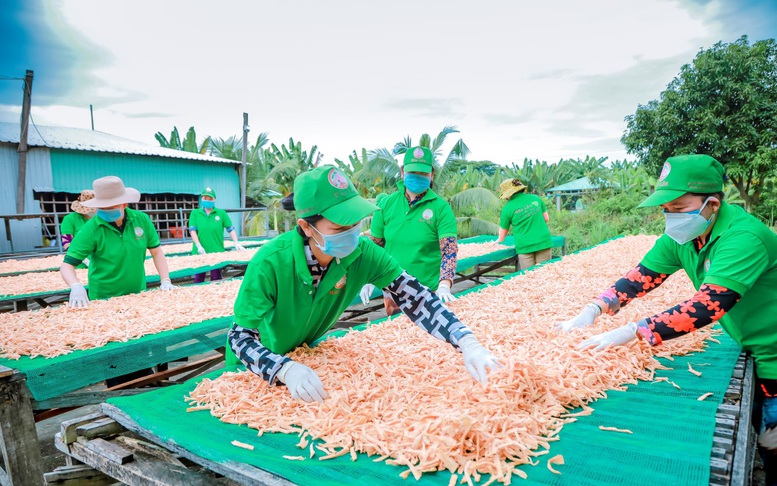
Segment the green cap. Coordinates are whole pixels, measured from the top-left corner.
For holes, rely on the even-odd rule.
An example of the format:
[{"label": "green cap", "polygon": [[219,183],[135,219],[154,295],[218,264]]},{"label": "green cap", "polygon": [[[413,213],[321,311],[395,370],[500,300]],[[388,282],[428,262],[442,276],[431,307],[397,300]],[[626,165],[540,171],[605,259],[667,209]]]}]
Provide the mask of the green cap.
[{"label": "green cap", "polygon": [[409,149],[405,152],[403,166],[404,172],[414,172],[431,173],[433,168],[433,155],[429,148],[417,146]]},{"label": "green cap", "polygon": [[691,154],[671,157],[666,160],[658,180],[656,191],[637,207],[645,207],[658,206],[674,200],[688,193],[694,193],[709,194],[723,191],[725,169],[718,161],[709,155]]},{"label": "green cap", "polygon": [[201,196],[209,196],[213,198],[214,199],[216,199],[216,195],[215,191],[211,188],[210,187],[206,187],[201,193]]},{"label": "green cap", "polygon": [[294,182],[294,195],[293,200],[298,216],[304,218],[317,215],[321,215],[336,224],[346,226],[357,223],[380,208],[359,196],[351,181],[336,167],[329,165],[317,167],[298,176]]}]

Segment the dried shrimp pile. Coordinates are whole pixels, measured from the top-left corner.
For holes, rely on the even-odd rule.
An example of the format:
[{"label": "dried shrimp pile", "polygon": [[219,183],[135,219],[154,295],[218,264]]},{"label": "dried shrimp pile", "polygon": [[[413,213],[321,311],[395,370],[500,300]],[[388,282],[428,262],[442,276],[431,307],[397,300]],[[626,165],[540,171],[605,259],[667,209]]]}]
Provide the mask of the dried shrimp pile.
[{"label": "dried shrimp pile", "polygon": [[0,314],[0,355],[6,358],[17,359],[22,356],[35,356],[53,357],[84,349],[99,347],[113,341],[123,342],[146,335],[182,327],[213,318],[231,315],[241,280],[228,280],[204,286],[189,286],[176,289],[173,293],[156,290],[102,300],[91,301],[87,309],[73,309],[66,306],[53,307],[34,311]]},{"label": "dried shrimp pile", "polygon": [[[638,379],[652,379],[655,370],[661,368],[650,347],[642,341],[601,352],[577,350],[578,343],[589,336],[662,311],[695,292],[687,276],[681,271],[644,298],[635,300],[616,317],[602,316],[593,327],[561,334],[555,330],[555,323],[574,316],[582,307],[638,263],[657,238],[645,235],[619,239],[473,294],[466,295],[449,304],[459,318],[473,329],[480,342],[500,358],[505,367],[490,375],[487,386],[478,385],[465,370],[461,355],[449,345],[434,339],[404,317],[324,342],[315,348],[300,347],[288,355],[317,371],[329,396],[322,405],[293,400],[284,386],[270,386],[261,378],[248,372],[226,373],[214,380],[204,379],[191,394],[192,410],[206,409],[226,423],[245,424],[262,432],[296,433],[302,436],[299,447],[307,447],[309,438],[320,440],[318,459],[363,452],[394,465],[407,466],[400,475],[420,477],[423,472],[447,470],[453,475],[463,474],[462,482],[490,473],[493,480],[508,484],[513,475],[527,476],[517,465],[538,462],[565,423],[576,420],[566,410],[585,405],[583,415],[593,411],[585,404]],[[662,345],[662,352],[678,354],[702,350],[711,331],[702,330]]]},{"label": "dried shrimp pile", "polygon": [[478,243],[460,244],[458,247],[458,252],[457,257],[459,260],[472,257],[480,256],[499,251],[514,248],[510,246],[493,242],[487,242],[483,243]]}]

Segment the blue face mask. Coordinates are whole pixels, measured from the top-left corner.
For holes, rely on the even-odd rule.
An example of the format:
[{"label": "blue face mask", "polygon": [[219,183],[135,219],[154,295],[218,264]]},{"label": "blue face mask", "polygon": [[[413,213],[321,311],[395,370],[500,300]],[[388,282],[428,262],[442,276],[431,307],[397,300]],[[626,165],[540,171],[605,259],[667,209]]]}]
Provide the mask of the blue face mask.
[{"label": "blue face mask", "polygon": [[203,200],[202,200],[200,204],[202,208],[207,209],[213,209],[215,206],[215,201]]},{"label": "blue face mask", "polygon": [[411,192],[415,194],[420,194],[429,189],[430,188],[431,180],[427,177],[421,175],[410,173],[404,174],[404,184],[406,189]]},{"label": "blue face mask", "polygon": [[693,211],[678,213],[674,213],[664,212],[666,223],[665,228],[665,232],[668,236],[679,244],[682,245],[691,241],[704,233],[712,221],[712,217],[708,220],[704,218],[701,213],[710,198],[707,198],[701,208]]},{"label": "blue face mask", "polygon": [[358,245],[360,235],[361,225],[359,224],[350,229],[333,235],[325,235],[319,232],[313,225],[309,226],[322,237],[324,242],[323,246],[316,241],[316,245],[323,253],[336,258],[343,258],[349,255],[355,250]]},{"label": "blue face mask", "polygon": [[97,209],[96,215],[102,219],[107,222],[114,222],[121,218],[124,212],[120,209],[104,210],[106,209]]}]

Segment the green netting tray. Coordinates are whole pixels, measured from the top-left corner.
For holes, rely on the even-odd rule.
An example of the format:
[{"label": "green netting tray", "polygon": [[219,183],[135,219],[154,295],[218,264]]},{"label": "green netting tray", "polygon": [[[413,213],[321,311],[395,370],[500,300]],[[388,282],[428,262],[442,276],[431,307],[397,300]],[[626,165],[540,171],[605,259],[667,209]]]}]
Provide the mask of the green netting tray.
[{"label": "green netting tray", "polygon": [[[726,335],[719,336],[720,344],[712,343],[706,352],[686,357],[675,357],[673,361],[661,359],[662,363],[674,369],[658,372],[679,385],[680,390],[665,382],[640,382],[624,391],[610,391],[608,397],[592,404],[594,413],[564,426],[558,442],[552,442],[550,453],[539,458],[540,465],[521,467],[530,476],[526,483],[514,477],[514,484],[579,485],[621,484],[654,486],[661,484],[706,485],[709,481],[709,465],[717,406],[722,400],[741,349]],[[120,409],[141,427],[152,432],[166,442],[174,443],[203,458],[218,462],[236,461],[252,465],[299,484],[333,485],[394,484],[447,485],[450,477],[448,472],[427,474],[417,483],[413,478],[403,480],[397,475],[407,468],[372,462],[372,458],[362,455],[354,462],[347,456],[328,461],[288,461],[283,456],[307,456],[307,452],[295,447],[299,440],[296,435],[268,434],[258,437],[256,431],[247,427],[223,423],[205,411],[187,413],[184,398],[203,377],[181,384],[136,396],[112,398],[106,401]],[[547,458],[562,453],[567,464],[557,467],[563,475],[553,475],[546,467]],[[600,425],[632,430],[632,435],[599,430]],[[253,446],[251,451],[232,446],[233,439]],[[688,362],[703,373],[701,378],[687,372]],[[696,400],[701,394],[712,392],[713,396],[702,402]],[[235,367],[208,374],[205,378],[213,378]]]},{"label": "green netting tray", "polygon": [[[36,400],[45,400],[105,380],[174,360],[196,355],[224,346],[226,334],[233,321],[232,316],[226,316],[193,324],[177,329],[144,336],[127,342],[111,342],[98,348],[75,351],[69,354],[51,358],[38,357],[30,358],[26,356],[16,360],[0,358],[0,365],[18,370],[26,374],[28,387]],[[45,340],[45,329],[41,329],[41,338]]]}]

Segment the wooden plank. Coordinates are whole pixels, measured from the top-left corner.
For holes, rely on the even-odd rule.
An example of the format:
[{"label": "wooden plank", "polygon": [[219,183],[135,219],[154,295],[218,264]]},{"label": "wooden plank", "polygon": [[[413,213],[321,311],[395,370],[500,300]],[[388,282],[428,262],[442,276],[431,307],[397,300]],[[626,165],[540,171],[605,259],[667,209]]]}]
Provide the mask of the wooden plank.
[{"label": "wooden plank", "polygon": [[[119,464],[125,464],[132,461],[134,457],[132,453],[124,448],[111,442],[109,442],[101,438],[97,438],[90,440],[84,440],[86,448],[96,453],[110,461]],[[80,444],[82,442],[76,442]]]},{"label": "wooden plank", "polygon": [[751,424],[755,388],[754,365],[753,359],[748,357],[742,384],[742,398],[739,425],[736,435],[731,480],[731,486],[744,486],[749,485],[752,474],[755,449],[755,433]]},{"label": "wooden plank", "polygon": [[77,437],[77,432],[76,430],[78,426],[100,419],[105,418],[105,414],[98,412],[73,419],[64,421],[60,425],[60,432],[63,438],[63,442],[67,445],[76,441]]},{"label": "wooden plank", "polygon": [[250,465],[235,462],[219,463],[201,457],[178,445],[173,441],[164,441],[152,432],[141,427],[129,416],[120,409],[111,404],[103,403],[101,407],[104,413],[112,418],[129,430],[159,445],[208,469],[233,480],[243,485],[290,486],[295,484],[272,473]]},{"label": "wooden plank", "polygon": [[87,465],[76,465],[72,466],[62,466],[58,467],[53,471],[44,474],[45,480],[49,486],[55,485],[62,486],[98,486],[115,484],[116,480],[93,468]]},{"label": "wooden plank", "polygon": [[80,407],[81,406],[101,403],[112,397],[135,395],[141,393],[148,392],[148,389],[132,389],[128,390],[104,391],[89,392],[69,393],[61,396],[39,401],[35,400],[32,401],[32,406],[34,410],[48,410],[58,408]]},{"label": "wooden plank", "polygon": [[76,429],[77,435],[89,439],[106,435],[114,435],[123,432],[125,429],[113,419],[106,417],[106,418],[94,421],[77,427]]},{"label": "wooden plank", "polygon": [[5,474],[9,483],[16,485],[44,485],[42,459],[28,392],[26,390],[26,380],[24,375],[19,372],[0,381],[0,438],[2,442],[2,453],[5,466]]},{"label": "wooden plank", "polygon": [[99,470],[124,484],[132,486],[206,486],[216,484],[220,484],[224,482],[178,465],[166,462],[152,456],[135,455],[135,460],[126,464],[118,464],[89,449],[84,443],[76,442],[68,446],[62,442],[61,434],[57,434],[54,441],[55,447],[66,454]]},{"label": "wooden plank", "polygon": [[18,372],[16,370],[3,366],[0,365],[0,379],[10,376]]}]

